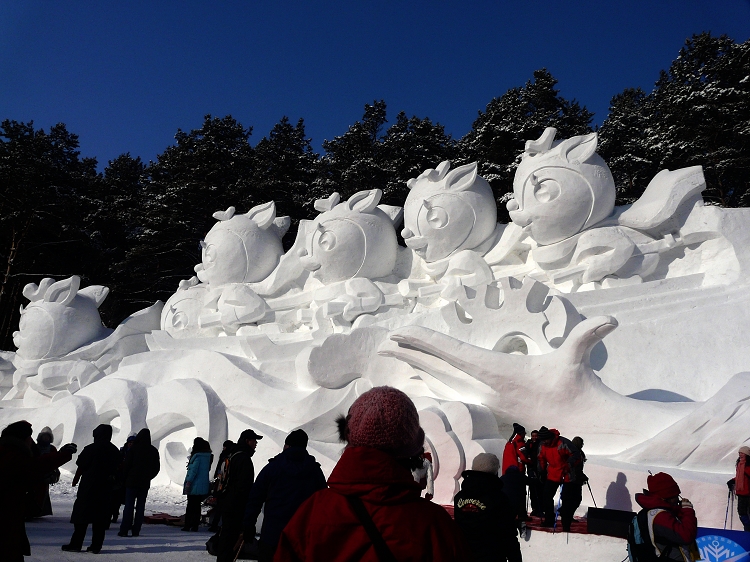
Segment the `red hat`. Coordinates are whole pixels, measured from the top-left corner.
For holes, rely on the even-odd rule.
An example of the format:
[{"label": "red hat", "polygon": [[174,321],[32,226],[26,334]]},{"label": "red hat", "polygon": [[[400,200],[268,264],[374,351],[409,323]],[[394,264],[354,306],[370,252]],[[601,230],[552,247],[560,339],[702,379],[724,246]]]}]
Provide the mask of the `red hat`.
[{"label": "red hat", "polygon": [[404,458],[419,455],[423,452],[425,434],[420,426],[418,413],[412,401],[404,392],[391,387],[384,386],[373,388],[360,396],[350,407],[346,420],[346,439],[349,446],[368,446],[382,450],[398,458]]},{"label": "red hat", "polygon": [[658,472],[660,473],[648,476],[647,481],[649,493],[663,499],[671,498],[680,495],[680,488],[672,477],[668,473]]}]

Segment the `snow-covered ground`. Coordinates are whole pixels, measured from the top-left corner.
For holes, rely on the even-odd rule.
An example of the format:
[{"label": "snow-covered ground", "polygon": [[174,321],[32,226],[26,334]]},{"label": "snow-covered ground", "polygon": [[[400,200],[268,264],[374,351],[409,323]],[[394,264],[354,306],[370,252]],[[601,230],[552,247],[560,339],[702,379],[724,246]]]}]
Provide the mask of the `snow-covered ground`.
[{"label": "snow-covered ground", "polygon": [[[179,527],[163,525],[144,525],[140,536],[124,538],[117,536],[118,525],[114,525],[107,533],[101,555],[102,560],[117,562],[150,562],[187,562],[216,560],[205,551],[205,543],[211,535],[204,526],[198,533],[182,532]],[[531,531],[528,541],[521,542],[524,561],[529,562],[597,562],[606,561],[619,562],[626,556],[625,541],[613,538],[593,535],[555,534]],[[70,487],[70,475],[64,473],[60,483],[50,488],[54,515],[27,523],[27,531],[31,544],[32,556],[25,559],[30,562],[91,560],[91,553],[70,553],[61,551],[60,546],[68,542],[73,529],[69,519],[75,497],[75,489]],[[152,487],[145,510],[147,515],[153,512],[164,512],[176,515],[184,514],[184,498],[176,487]],[[90,529],[83,548],[90,544]]]}]

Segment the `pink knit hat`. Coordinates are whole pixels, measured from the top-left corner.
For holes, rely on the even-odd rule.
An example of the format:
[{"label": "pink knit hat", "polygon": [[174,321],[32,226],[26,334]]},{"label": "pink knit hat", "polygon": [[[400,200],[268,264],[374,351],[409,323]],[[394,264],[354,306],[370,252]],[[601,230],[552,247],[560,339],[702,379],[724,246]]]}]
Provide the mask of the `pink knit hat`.
[{"label": "pink knit hat", "polygon": [[360,396],[350,407],[346,420],[345,439],[349,446],[367,446],[382,450],[398,458],[408,458],[422,453],[425,435],[419,424],[419,417],[415,406],[406,393],[391,387],[383,386],[373,388]]}]

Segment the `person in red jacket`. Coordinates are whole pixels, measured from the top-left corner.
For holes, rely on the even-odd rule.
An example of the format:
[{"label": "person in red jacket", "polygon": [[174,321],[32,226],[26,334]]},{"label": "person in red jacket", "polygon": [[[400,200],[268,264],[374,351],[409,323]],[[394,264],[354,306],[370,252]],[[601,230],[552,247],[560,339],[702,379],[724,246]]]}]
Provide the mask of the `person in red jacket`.
[{"label": "person in red jacket", "polygon": [[526,466],[529,462],[529,458],[526,452],[526,445],[525,441],[526,431],[524,427],[517,423],[513,423],[513,434],[505,446],[503,454],[501,475],[504,475],[510,466],[516,466],[521,474],[525,474]]},{"label": "person in red jacket", "polygon": [[542,443],[538,457],[538,463],[544,485],[542,497],[544,513],[543,526],[554,526],[556,519],[554,504],[554,497],[561,484],[573,481],[575,477],[575,466],[581,462],[578,450],[568,439],[561,437],[558,430],[542,427],[539,432],[539,438]]},{"label": "person in red jacket", "polygon": [[738,457],[736,464],[736,477],[727,482],[729,489],[737,495],[737,507],[739,518],[743,525],[745,531],[750,533],[750,447],[746,446],[742,446],[739,450]]},{"label": "person in red jacket", "polygon": [[467,552],[456,526],[444,508],[420,497],[420,485],[414,481],[410,469],[421,463],[424,435],[415,406],[403,392],[391,387],[376,387],[361,395],[351,406],[347,416],[338,420],[340,436],[348,444],[328,480],[329,488],[318,491],[301,505],[281,534],[274,562],[316,561],[339,562],[357,561],[374,562],[389,560],[450,562],[466,560]]},{"label": "person in red jacket", "polygon": [[25,556],[31,556],[30,547],[25,528],[24,499],[26,494],[36,482],[44,478],[46,474],[69,461],[77,449],[76,444],[66,444],[58,451],[37,457],[33,456],[31,448],[33,444],[31,424],[25,421],[18,421],[7,426],[0,436],[0,480],[6,484],[4,491],[0,498],[0,543],[2,547],[2,560],[9,562],[23,562]]},{"label": "person in red jacket", "polygon": [[655,547],[655,555],[666,560],[687,561],[699,559],[693,556],[698,551],[695,542],[697,534],[697,519],[691,502],[685,498],[679,499],[680,488],[669,474],[661,472],[647,477],[648,491],[635,495],[636,502],[643,508],[638,516],[647,523],[648,537],[645,537],[645,529],[641,529],[641,535]]}]

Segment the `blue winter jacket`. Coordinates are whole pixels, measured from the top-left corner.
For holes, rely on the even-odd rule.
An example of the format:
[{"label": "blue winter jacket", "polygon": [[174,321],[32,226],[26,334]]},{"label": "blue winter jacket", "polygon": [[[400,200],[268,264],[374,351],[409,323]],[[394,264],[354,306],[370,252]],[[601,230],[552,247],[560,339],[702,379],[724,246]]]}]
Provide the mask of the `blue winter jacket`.
[{"label": "blue winter jacket", "polygon": [[210,485],[209,478],[212,456],[210,452],[199,452],[191,455],[187,470],[187,474],[185,479],[185,483],[191,482],[191,487],[188,495],[208,495]]},{"label": "blue winter jacket", "polygon": [[301,504],[315,492],[327,486],[324,474],[313,456],[307,453],[306,449],[301,447],[290,447],[272,459],[261,471],[251,489],[246,507],[244,523],[245,532],[254,535],[256,522],[262,507],[264,512],[260,541],[269,546],[275,547],[284,528]]}]

